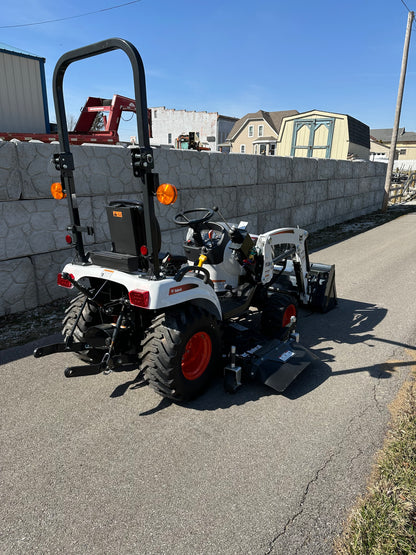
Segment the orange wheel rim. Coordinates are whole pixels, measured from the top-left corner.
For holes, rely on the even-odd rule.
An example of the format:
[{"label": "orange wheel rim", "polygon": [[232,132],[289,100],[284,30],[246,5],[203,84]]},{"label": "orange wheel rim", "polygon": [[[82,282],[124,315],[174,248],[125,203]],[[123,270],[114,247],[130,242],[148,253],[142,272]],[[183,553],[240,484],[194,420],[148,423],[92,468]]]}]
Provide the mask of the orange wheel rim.
[{"label": "orange wheel rim", "polygon": [[282,327],[286,327],[290,322],[291,317],[294,316],[296,317],[296,307],[292,304],[290,304],[285,310],[283,316],[282,323]]},{"label": "orange wheel rim", "polygon": [[212,348],[212,344],[210,336],[205,332],[200,331],[193,335],[186,344],[185,351],[182,357],[181,366],[183,376],[189,380],[194,380],[202,376],[206,369],[211,358]]}]

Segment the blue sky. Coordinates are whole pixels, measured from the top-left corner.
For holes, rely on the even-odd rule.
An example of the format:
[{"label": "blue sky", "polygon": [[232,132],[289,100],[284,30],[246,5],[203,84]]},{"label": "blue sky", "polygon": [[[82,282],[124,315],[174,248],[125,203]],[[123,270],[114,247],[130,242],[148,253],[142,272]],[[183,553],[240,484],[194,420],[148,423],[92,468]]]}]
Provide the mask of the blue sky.
[{"label": "blue sky", "polygon": [[[407,10],[401,0],[351,0],[344,4],[326,0],[309,1],[303,0],[143,0],[116,9],[48,24],[9,28],[4,27],[80,15],[122,4],[129,0],[71,0],[15,0],[2,3],[2,15],[0,23],[0,41],[45,58],[46,77],[51,121],[55,121],[51,87],[52,73],[57,60],[66,51],[115,36],[130,40],[141,53],[146,72],[148,105],[191,110],[205,110],[236,117],[261,109],[270,111],[296,109],[300,112],[314,108],[348,114],[377,129],[393,126],[407,15]],[[114,93],[133,96],[130,66],[125,54],[117,51],[71,65],[65,76],[64,88],[68,114],[77,115],[88,96],[111,97]],[[416,64],[415,41],[416,24],[414,23],[401,121],[408,131],[416,131]],[[121,132],[127,137],[134,133],[134,122],[123,122]],[[408,8],[416,12],[416,0],[405,0]]]}]

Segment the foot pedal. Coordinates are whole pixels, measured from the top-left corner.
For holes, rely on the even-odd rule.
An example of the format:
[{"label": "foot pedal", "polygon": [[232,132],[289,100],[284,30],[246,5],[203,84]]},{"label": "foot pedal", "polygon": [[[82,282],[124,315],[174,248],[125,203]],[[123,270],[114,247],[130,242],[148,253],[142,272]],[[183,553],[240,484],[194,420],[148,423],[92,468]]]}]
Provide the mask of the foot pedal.
[{"label": "foot pedal", "polygon": [[92,364],[94,365],[82,366],[75,366],[66,368],[64,372],[65,377],[69,378],[76,377],[91,375],[96,375],[102,372],[103,368],[102,368],[101,364]]}]

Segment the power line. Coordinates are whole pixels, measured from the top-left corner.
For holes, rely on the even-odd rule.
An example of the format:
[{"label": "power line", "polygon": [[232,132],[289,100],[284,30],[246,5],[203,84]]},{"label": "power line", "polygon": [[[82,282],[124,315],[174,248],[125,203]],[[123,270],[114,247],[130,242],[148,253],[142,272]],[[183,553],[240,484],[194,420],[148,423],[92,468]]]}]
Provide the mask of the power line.
[{"label": "power line", "polygon": [[407,5],[404,1],[405,0],[401,0],[402,4],[404,5],[408,12],[409,12],[411,11]]},{"label": "power line", "polygon": [[141,2],[143,0],[133,0],[121,4],[106,8],[103,8],[98,10],[77,15],[54,19],[37,22],[22,24],[8,25],[4,26],[0,26],[0,29],[5,29],[31,26],[40,25],[57,22],[63,21],[76,18],[84,17],[89,15],[93,15],[98,13],[112,10],[127,6],[133,4]]}]

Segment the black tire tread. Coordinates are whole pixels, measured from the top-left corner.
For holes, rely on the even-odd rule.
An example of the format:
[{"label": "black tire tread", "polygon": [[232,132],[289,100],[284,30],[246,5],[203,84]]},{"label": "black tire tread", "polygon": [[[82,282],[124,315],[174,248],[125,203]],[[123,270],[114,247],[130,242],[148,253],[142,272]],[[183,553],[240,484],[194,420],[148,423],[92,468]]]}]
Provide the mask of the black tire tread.
[{"label": "black tire tread", "polygon": [[[141,344],[141,369],[145,374],[150,386],[160,395],[178,401],[187,401],[199,394],[206,386],[211,376],[219,354],[219,333],[216,319],[212,314],[196,306],[189,305],[180,309],[174,308],[157,315],[152,321],[146,332]],[[184,346],[189,336],[198,331],[198,327],[210,330],[213,347],[213,353],[207,369],[203,375],[192,383],[185,379],[180,370],[180,363]]]},{"label": "black tire tread", "polygon": [[[86,331],[91,326],[99,322],[100,318],[98,310],[95,306],[88,302],[85,306],[74,330],[73,337],[75,342],[83,342]],[[85,295],[80,293],[70,301],[69,305],[65,312],[65,315],[62,322],[63,328],[62,333],[65,338],[69,336],[73,328],[79,313],[85,300]],[[103,353],[97,349],[93,348],[75,353],[76,356],[83,361],[89,363],[97,363],[101,361]]]},{"label": "black tire tread", "polygon": [[261,330],[263,334],[269,337],[275,337],[280,339],[285,334],[285,329],[282,324],[285,311],[289,305],[293,304],[296,310],[296,317],[298,313],[298,304],[296,298],[288,294],[279,292],[273,294],[269,297],[267,305],[264,308],[261,315]]}]

